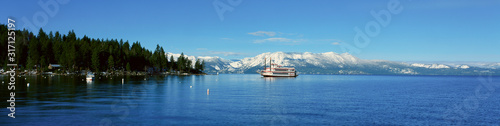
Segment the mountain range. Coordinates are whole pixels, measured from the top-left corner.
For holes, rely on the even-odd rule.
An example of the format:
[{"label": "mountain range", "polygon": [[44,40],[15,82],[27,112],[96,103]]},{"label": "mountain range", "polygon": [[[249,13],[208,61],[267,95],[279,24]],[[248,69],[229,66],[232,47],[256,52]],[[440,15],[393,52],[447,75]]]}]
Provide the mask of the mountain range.
[{"label": "mountain range", "polygon": [[[418,62],[404,62],[381,60],[368,60],[358,58],[348,53],[339,54],[334,52],[318,53],[314,53],[306,52],[302,53],[292,52],[266,52],[258,55],[254,57],[250,57],[239,60],[229,60],[218,57],[202,56],[190,56],[184,55],[189,59],[195,61],[196,59],[205,60],[205,73],[235,73],[239,74],[248,73],[255,73],[264,67],[264,58],[269,64],[269,59],[272,59],[272,62],[285,66],[295,67],[299,74],[350,74],[373,75],[500,75],[500,63],[482,63],[478,62],[458,63],[448,62],[444,63]],[[175,60],[181,54],[167,53],[168,56],[174,56]]]}]

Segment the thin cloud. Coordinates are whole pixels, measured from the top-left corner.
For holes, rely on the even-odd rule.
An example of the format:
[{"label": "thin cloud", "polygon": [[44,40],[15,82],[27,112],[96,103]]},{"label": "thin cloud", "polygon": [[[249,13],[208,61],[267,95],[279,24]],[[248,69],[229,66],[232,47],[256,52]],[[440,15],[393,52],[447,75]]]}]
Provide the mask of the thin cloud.
[{"label": "thin cloud", "polygon": [[293,36],[296,37],[303,37],[304,35],[303,34],[295,33],[283,33],[279,32],[280,34],[279,35]]},{"label": "thin cloud", "polygon": [[244,54],[242,53],[233,52],[229,52],[215,51],[209,51],[209,53],[211,53],[213,55],[217,55],[232,56],[239,56]]},{"label": "thin cloud", "polygon": [[297,43],[307,41],[303,39],[297,39],[281,38],[268,38],[266,39],[255,40],[254,43],[259,43],[274,42],[289,43]]},{"label": "thin cloud", "polygon": [[195,50],[207,50],[207,48],[198,48]]},{"label": "thin cloud", "polygon": [[294,41],[292,39],[282,38],[269,38],[265,39],[255,40],[254,43],[258,43],[273,42],[290,42]]},{"label": "thin cloud", "polygon": [[272,37],[276,35],[276,32],[268,31],[256,31],[258,32],[254,32],[248,33],[248,34],[256,36],[263,36],[264,37],[265,36]]},{"label": "thin cloud", "polygon": [[332,42],[329,44],[334,45],[342,45],[340,44],[344,43],[344,41],[337,39],[320,39],[322,40],[317,40],[319,41]]}]

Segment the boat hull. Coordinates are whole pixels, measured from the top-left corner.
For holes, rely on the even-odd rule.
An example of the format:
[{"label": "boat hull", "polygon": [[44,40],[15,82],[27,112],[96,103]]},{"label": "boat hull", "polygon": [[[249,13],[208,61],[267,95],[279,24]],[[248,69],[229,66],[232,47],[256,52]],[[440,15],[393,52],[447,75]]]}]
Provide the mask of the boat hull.
[{"label": "boat hull", "polygon": [[86,77],[87,82],[88,81],[90,81],[94,80],[94,75],[92,74],[88,74]]},{"label": "boat hull", "polygon": [[294,71],[292,74],[292,72],[284,74],[282,73],[276,73],[276,74],[273,72],[261,72],[261,75],[264,77],[296,77],[298,76]]},{"label": "boat hull", "polygon": [[296,77],[299,75],[288,76],[278,75],[280,76],[274,75],[261,75],[264,77]]}]

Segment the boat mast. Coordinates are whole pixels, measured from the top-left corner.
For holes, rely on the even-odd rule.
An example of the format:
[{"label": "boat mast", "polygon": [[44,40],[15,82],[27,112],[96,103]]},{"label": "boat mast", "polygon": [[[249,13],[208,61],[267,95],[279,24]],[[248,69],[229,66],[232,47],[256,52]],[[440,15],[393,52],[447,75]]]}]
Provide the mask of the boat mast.
[{"label": "boat mast", "polygon": [[266,59],[265,57],[264,64],[264,72],[266,69]]},{"label": "boat mast", "polygon": [[270,71],[273,71],[271,70],[272,68],[272,60],[270,56]]}]

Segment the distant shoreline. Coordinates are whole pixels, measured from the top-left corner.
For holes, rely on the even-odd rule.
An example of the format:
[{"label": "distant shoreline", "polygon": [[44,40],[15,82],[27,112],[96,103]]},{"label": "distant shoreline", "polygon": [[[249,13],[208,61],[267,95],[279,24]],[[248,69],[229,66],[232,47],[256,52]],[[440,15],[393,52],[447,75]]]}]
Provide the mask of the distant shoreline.
[{"label": "distant shoreline", "polygon": [[[117,76],[123,75],[130,76],[136,76],[155,75],[177,75],[181,76],[188,75],[208,75],[210,74],[202,73],[188,73],[170,72],[159,72],[155,73],[147,72],[117,72],[109,73],[105,72],[102,72],[98,73],[93,73],[91,74],[98,75],[103,75],[108,76],[106,75]],[[56,73],[50,72],[38,73],[22,72],[16,71],[16,75],[22,76],[29,75],[87,75],[87,73]],[[0,73],[0,75],[8,75],[7,71],[3,73]]]},{"label": "distant shoreline", "polygon": [[[496,77],[500,77],[500,75],[415,75],[395,74],[299,74],[302,75],[320,75],[318,76],[327,75],[332,75],[351,76],[412,76],[410,77],[425,76],[431,77],[440,76],[453,76],[472,77],[489,76]],[[114,76],[145,76],[149,75],[153,76],[162,75],[184,76],[199,75],[219,75],[217,74],[209,74],[205,73],[201,74],[194,74],[188,73],[178,74],[170,73],[168,74],[98,74],[96,75],[105,76],[109,76],[107,75]],[[70,74],[61,74],[55,73],[53,74],[18,74],[18,76],[29,76],[48,75],[65,76],[72,75],[83,76],[86,74],[74,74],[76,73]],[[229,75],[233,74],[235,75],[239,75],[244,74],[251,75],[254,73],[222,73],[222,75],[224,74]],[[9,74],[5,73],[0,73],[0,76],[6,76]]]},{"label": "distant shoreline", "polygon": [[[107,75],[116,76],[136,76],[155,75],[175,75],[179,76],[200,75],[219,75],[215,73],[190,73],[170,72],[142,72],[144,71],[138,72],[118,72],[116,71],[112,73],[105,72],[101,72],[97,73],[93,72],[91,74],[109,76]],[[414,75],[404,74],[298,74],[301,75],[347,75],[368,76],[477,76],[500,76],[500,75],[494,74],[486,75],[488,74],[480,75],[445,75],[435,74],[431,75],[423,74]],[[16,71],[16,75],[22,76],[29,75],[87,75],[86,72],[73,72],[61,73],[45,72],[41,73],[39,72],[35,74],[33,73]],[[219,73],[222,74],[255,74],[253,73]],[[0,72],[0,76],[4,75],[8,75],[8,73],[6,72]]]}]

